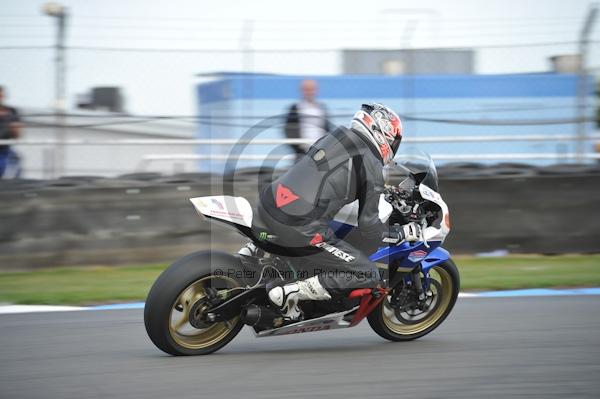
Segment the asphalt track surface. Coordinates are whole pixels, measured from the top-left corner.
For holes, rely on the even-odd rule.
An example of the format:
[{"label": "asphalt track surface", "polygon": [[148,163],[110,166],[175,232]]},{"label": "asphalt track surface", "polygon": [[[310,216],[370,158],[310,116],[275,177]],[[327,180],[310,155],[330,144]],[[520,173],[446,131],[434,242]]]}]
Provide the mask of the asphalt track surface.
[{"label": "asphalt track surface", "polygon": [[0,398],[300,398],[319,397],[362,398],[396,397],[409,398],[600,398],[600,296],[460,299],[449,319],[435,332],[419,340],[406,343],[388,343],[374,334],[366,322],[352,329],[257,339],[247,328],[228,346],[213,355],[198,357],[170,357],[157,350],[145,335],[141,310],[95,311],[0,315]]}]

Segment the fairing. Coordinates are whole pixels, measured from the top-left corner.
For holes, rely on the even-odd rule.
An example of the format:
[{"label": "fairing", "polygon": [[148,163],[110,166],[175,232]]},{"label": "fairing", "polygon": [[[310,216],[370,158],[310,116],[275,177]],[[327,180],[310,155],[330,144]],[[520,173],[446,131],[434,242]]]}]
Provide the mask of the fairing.
[{"label": "fairing", "polygon": [[404,268],[413,268],[421,263],[424,271],[428,270],[436,265],[445,261],[450,258],[449,253],[444,249],[440,247],[441,241],[433,241],[428,243],[429,247],[425,246],[424,242],[418,242],[412,244],[405,242],[397,246],[389,247],[381,247],[373,254],[369,258],[372,262],[388,264],[396,260],[400,260],[398,266]]}]

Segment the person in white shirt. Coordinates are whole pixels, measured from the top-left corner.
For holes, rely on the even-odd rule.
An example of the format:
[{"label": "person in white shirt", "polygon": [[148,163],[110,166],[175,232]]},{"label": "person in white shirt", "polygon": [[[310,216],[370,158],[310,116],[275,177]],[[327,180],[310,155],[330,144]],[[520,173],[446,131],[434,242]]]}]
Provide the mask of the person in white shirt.
[{"label": "person in white shirt", "polygon": [[300,86],[302,97],[301,101],[292,105],[289,109],[286,120],[285,127],[285,133],[287,138],[302,138],[311,140],[310,144],[295,145],[291,146],[296,155],[296,162],[301,158],[314,142],[332,130],[332,126],[328,120],[327,110],[323,104],[316,101],[316,96],[318,89],[316,81],[312,80],[303,80]]}]

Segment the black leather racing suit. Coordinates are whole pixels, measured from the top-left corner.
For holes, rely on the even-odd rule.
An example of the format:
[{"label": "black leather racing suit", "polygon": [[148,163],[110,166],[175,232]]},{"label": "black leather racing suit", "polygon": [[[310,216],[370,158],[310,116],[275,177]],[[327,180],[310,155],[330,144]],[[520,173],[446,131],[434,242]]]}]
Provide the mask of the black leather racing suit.
[{"label": "black leather racing suit", "polygon": [[290,248],[289,253],[305,266],[310,266],[326,289],[343,290],[356,288],[375,287],[380,280],[377,268],[360,250],[346,241],[336,238],[328,223],[343,206],[359,200],[358,231],[363,239],[372,243],[380,243],[382,235],[388,229],[379,219],[379,199],[384,189],[383,162],[378,150],[359,133],[351,129],[341,127],[314,143],[305,156],[288,171],[262,190],[258,206],[259,215],[272,234],[277,236],[277,244]]}]

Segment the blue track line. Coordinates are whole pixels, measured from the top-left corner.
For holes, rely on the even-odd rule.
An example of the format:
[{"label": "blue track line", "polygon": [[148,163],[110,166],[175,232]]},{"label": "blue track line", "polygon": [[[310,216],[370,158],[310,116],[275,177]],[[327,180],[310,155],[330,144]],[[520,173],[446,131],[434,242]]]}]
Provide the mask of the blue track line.
[{"label": "blue track line", "polygon": [[476,293],[475,297],[521,297],[544,296],[564,296],[587,295],[600,295],[600,288],[576,288],[574,289],[524,289],[518,290],[496,291],[482,292]]},{"label": "blue track line", "polygon": [[111,304],[105,305],[93,306],[88,308],[88,310],[110,310],[133,309],[143,309],[144,307],[144,302],[136,302],[134,303]]}]

